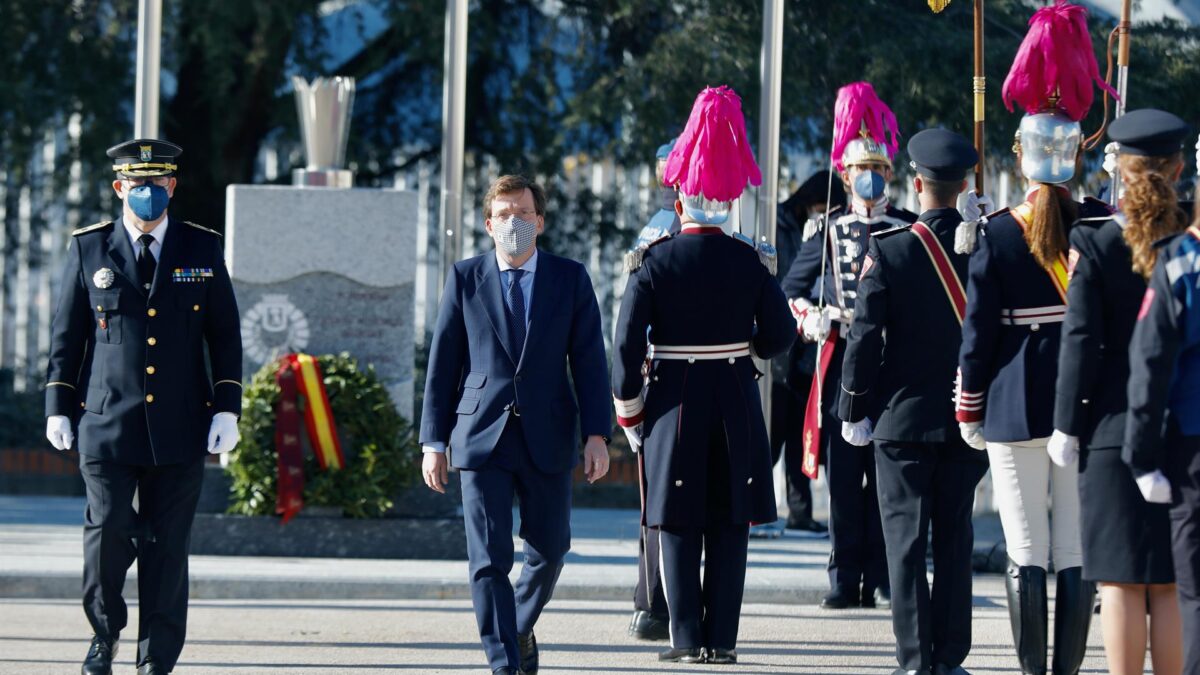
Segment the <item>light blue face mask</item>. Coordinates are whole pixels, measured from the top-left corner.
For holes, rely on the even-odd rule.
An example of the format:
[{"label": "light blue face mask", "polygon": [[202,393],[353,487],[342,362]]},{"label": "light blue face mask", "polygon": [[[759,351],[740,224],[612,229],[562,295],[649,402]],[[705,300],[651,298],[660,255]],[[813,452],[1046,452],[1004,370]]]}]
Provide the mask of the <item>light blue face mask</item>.
[{"label": "light blue face mask", "polygon": [[158,220],[166,209],[170,198],[166,188],[155,184],[144,184],[131,188],[127,193],[126,202],[133,214],[143,221],[148,222]]},{"label": "light blue face mask", "polygon": [[855,178],[853,185],[853,189],[856,196],[867,202],[874,202],[883,196],[886,185],[884,178],[880,173],[873,171],[864,171]]}]

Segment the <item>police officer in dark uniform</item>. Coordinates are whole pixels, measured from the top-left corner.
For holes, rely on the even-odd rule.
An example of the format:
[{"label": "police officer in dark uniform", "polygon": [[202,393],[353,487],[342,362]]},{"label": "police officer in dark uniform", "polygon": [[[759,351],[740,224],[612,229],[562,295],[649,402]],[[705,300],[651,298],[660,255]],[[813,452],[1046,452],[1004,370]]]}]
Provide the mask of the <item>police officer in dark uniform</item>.
[{"label": "police officer in dark uniform", "polygon": [[[1193,675],[1200,672],[1200,462],[1200,293],[1200,219],[1195,219],[1185,232],[1160,242],[1154,269],[1139,313],[1130,348],[1130,376],[1127,392],[1129,404],[1122,455],[1147,503],[1169,504],[1174,567],[1182,617],[1184,644],[1184,672]],[[1138,130],[1142,136],[1178,145],[1178,137],[1186,132],[1179,122],[1159,119]]]},{"label": "police officer in dark uniform", "polygon": [[[828,565],[831,589],[821,603],[822,608],[886,607],[890,604],[885,553],[876,492],[873,450],[847,445],[835,426],[838,396],[841,389],[841,364],[845,351],[845,335],[854,320],[853,311],[859,291],[858,284],[871,234],[911,223],[917,215],[891,205],[885,189],[892,176],[893,144],[897,132],[892,114],[867,83],[854,83],[839,90],[837,109],[863,110],[859,118],[840,118],[835,130],[836,146],[844,149],[832,158],[851,196],[849,203],[831,211],[827,227],[817,222],[805,229],[808,237],[781,284],[797,321],[797,330],[804,339],[830,351],[827,371],[814,374],[807,399],[811,410],[819,395],[825,426],[816,434],[814,415],[806,415],[804,435],[806,444],[805,461],[818,452],[826,464],[830,503],[829,533],[832,547]],[[892,120],[892,127],[874,132],[868,130],[867,115]],[[815,466],[808,466],[805,473],[815,476]]]},{"label": "police officer in dark uniform", "polygon": [[242,355],[238,311],[218,232],[167,216],[167,206],[176,186],[178,146],[163,141],[138,139],[108,149],[117,176],[112,187],[125,204],[120,218],[73,231],[53,323],[46,392],[47,437],[58,451],[72,447],[77,432],[81,471],[88,499],[84,531],[83,607],[95,634],[82,668],[83,675],[108,675],[128,616],[122,591],[129,566],[138,561],[139,619],[136,663],[139,675],[167,674],[173,670],[185,640],[188,593],[187,559],[190,531],[201,487],[205,456],[230,451],[237,443],[241,399]]},{"label": "police officer in dark uniform", "polygon": [[[769,522],[776,518],[769,445],[751,354],[768,359],[786,350],[795,338],[793,319],[777,282],[759,257],[768,254],[725,234],[722,227],[747,182],[759,183],[760,174],[749,151],[739,99],[731,89],[707,88],[698,97],[689,123],[668,160],[665,181],[678,186],[681,233],[650,245],[628,282],[615,331],[612,380],[618,421],[634,446],[642,445],[646,470],[645,522],[660,539],[661,569],[670,616],[671,649],[659,655],[665,661],[733,663],[746,569],[749,522]],[[740,157],[713,157],[698,139],[729,133],[728,146],[746,150]],[[644,370],[650,380],[643,396]]]},{"label": "police officer in dark uniform", "polygon": [[[943,129],[927,129],[911,137],[907,149],[917,174],[913,185],[923,210],[916,224],[873,235],[866,258],[845,355],[838,413],[843,423],[843,439],[858,447],[874,440],[877,479],[892,596],[892,614],[899,666],[895,674],[959,673],[971,645],[973,531],[971,517],[975,487],[988,469],[986,455],[967,446],[959,436],[952,397],[965,299],[963,287],[968,255],[952,253],[955,231],[962,218],[954,204],[965,186],[964,175],[979,160],[976,151],[964,137]],[[926,575],[927,542],[933,525],[934,604]]]},{"label": "police officer in dark uniform", "polygon": [[[1155,667],[1168,671],[1182,660],[1182,646],[1175,640],[1148,640],[1147,617],[1154,635],[1179,634],[1179,614],[1171,549],[1169,506],[1145,502],[1121,456],[1126,424],[1129,345],[1155,257],[1154,241],[1186,227],[1189,211],[1181,210],[1173,186],[1184,166],[1180,149],[1187,125],[1166,111],[1136,109],[1110,124],[1109,137],[1119,144],[1119,156],[1111,170],[1123,174],[1122,214],[1082,219],[1070,230],[1070,284],[1059,359],[1054,428],[1047,450],[1057,465],[1068,466],[1079,460],[1079,486],[1084,580],[1101,584],[1101,614],[1110,669],[1117,672],[1141,671],[1149,641]],[[1174,137],[1158,138],[1147,130],[1172,130]]]}]

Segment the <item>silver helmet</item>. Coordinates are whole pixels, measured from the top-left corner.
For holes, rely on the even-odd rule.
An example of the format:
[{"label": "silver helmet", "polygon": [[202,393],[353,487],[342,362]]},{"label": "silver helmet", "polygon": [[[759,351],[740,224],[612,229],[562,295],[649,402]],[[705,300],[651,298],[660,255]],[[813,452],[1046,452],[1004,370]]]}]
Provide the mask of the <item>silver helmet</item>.
[{"label": "silver helmet", "polygon": [[1058,112],[1043,112],[1023,116],[1014,143],[1014,152],[1020,151],[1022,172],[1029,180],[1042,183],[1055,184],[1065,183],[1075,175],[1076,159],[1082,140],[1082,131],[1079,123]]}]

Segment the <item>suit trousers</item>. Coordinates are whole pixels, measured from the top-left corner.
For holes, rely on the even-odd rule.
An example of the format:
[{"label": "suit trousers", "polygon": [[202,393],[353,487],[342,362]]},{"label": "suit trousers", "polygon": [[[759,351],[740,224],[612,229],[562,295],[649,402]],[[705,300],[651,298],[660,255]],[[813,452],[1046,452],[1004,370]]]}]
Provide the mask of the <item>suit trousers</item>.
[{"label": "suit trousers", "polygon": [[1172,425],[1167,437],[1167,465],[1166,474],[1173,488],[1172,504],[1170,513],[1173,555],[1177,592],[1182,617],[1184,648],[1184,675],[1200,675],[1200,436],[1181,436]]},{"label": "suit trousers", "polygon": [[[685,527],[665,526],[658,528],[661,574],[670,617],[670,640],[674,648],[711,648],[734,649],[736,644],[746,571],[749,527],[748,523],[735,523],[731,520],[729,470],[729,456],[722,424],[718,421],[705,452],[708,465],[706,513],[698,515],[695,523]],[[703,555],[703,581],[700,575]]]},{"label": "suit trousers", "polygon": [[[95,634],[114,641],[127,624],[127,608],[122,594],[128,568],[137,560],[139,621],[137,663],[152,658],[166,673],[174,668],[185,642],[188,602],[188,554],[191,529],[203,481],[203,458],[179,464],[156,466],[126,465],[81,454],[80,468],[87,496],[84,530],[83,608]],[[135,512],[132,505],[135,488],[138,492],[139,512]]]},{"label": "suit trousers", "polygon": [[995,496],[1000,516],[1009,558],[1019,566],[1034,566],[1047,569],[1051,558],[1058,571],[1083,565],[1077,466],[1059,467],[1051,461],[1046,450],[1048,438],[1020,442],[1002,443],[987,443]]},{"label": "suit trousers", "polygon": [[[517,635],[531,633],[544,607],[551,598],[570,544],[571,470],[550,474],[539,471],[531,460],[518,419],[511,415],[490,460],[477,470],[459,470],[467,538],[471,593],[481,639],[490,667],[518,669],[520,662]],[[509,574],[514,564],[513,519],[514,495],[519,503],[521,536],[523,540],[524,566],[515,585],[510,583]]]},{"label": "suit trousers", "polygon": [[[898,664],[905,670],[933,669],[935,663],[954,667],[963,663],[971,647],[973,516],[974,489],[988,470],[987,455],[956,440],[944,443],[912,442],[876,440],[876,467],[884,536],[886,541],[891,592],[893,626]],[[932,593],[927,579],[926,560],[931,525],[934,575]]]}]

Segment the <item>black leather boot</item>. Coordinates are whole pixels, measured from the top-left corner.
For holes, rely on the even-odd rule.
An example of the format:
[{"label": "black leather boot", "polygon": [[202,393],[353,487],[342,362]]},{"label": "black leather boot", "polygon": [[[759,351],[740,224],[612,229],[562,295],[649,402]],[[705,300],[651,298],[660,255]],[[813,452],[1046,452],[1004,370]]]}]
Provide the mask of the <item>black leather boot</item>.
[{"label": "black leather boot", "polygon": [[1087,640],[1096,592],[1095,584],[1082,578],[1081,567],[1072,567],[1057,572],[1056,605],[1054,632],[1052,671],[1053,675],[1077,675],[1085,657]]},{"label": "black leather boot", "polygon": [[1010,560],[1006,576],[1007,601],[1014,640],[1022,673],[1029,675],[1047,675],[1047,644],[1048,620],[1046,570],[1035,566],[1019,566]]}]

